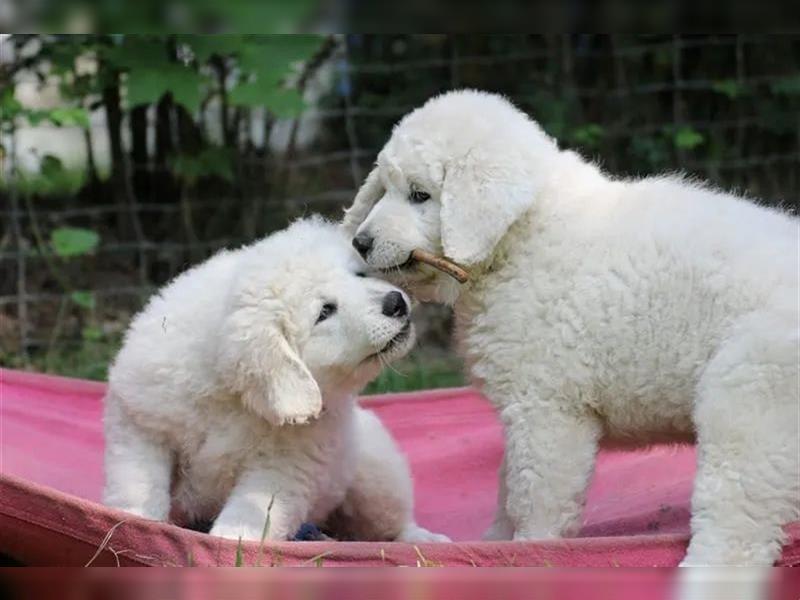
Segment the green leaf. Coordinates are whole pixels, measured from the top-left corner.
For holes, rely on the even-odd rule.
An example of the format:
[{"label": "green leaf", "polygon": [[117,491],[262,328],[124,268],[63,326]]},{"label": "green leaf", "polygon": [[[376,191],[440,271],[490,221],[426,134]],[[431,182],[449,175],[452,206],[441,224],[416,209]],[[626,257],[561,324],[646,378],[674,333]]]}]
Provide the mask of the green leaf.
[{"label": "green leaf", "polygon": [[178,36],[178,41],[190,47],[198,63],[202,64],[206,62],[214,55],[221,56],[228,56],[238,54],[241,50],[244,43],[246,43],[245,36],[241,35],[224,34],[222,35],[182,35]]},{"label": "green leaf", "polygon": [[87,229],[67,227],[62,227],[54,230],[51,234],[51,244],[56,254],[62,257],[73,257],[87,254],[95,250],[99,243],[99,235],[95,232]]},{"label": "green leaf", "polygon": [[29,110],[26,115],[28,121],[30,125],[34,127],[37,126],[44,121],[48,120],[49,116],[49,111],[43,110]]},{"label": "green leaf", "polygon": [[106,49],[102,53],[105,61],[120,70],[127,72],[127,102],[129,109],[141,104],[157,102],[165,93],[171,92],[175,101],[183,105],[192,113],[198,111],[202,95],[202,87],[206,79],[190,67],[174,61],[169,56],[166,36],[127,35],[123,39],[123,43]]},{"label": "green leaf", "polygon": [[0,114],[3,120],[12,120],[18,113],[22,111],[22,106],[18,100],[14,96],[14,86],[6,87],[0,95]]},{"label": "green leaf", "polygon": [[127,102],[130,109],[141,104],[157,102],[165,94],[171,91],[174,101],[185,106],[190,113],[196,113],[199,108],[202,94],[201,87],[204,81],[203,77],[186,67],[171,63],[156,69],[145,67],[140,67],[130,70],[127,79]]},{"label": "green leaf", "polygon": [[283,118],[295,116],[305,108],[301,94],[295,89],[282,88],[281,84],[291,72],[295,63],[310,59],[319,48],[324,38],[314,35],[283,36],[279,35],[260,35],[256,36],[244,36],[244,42],[238,56],[239,64],[246,76],[242,82],[230,91],[229,98],[232,103],[247,106],[264,106],[277,116]]},{"label": "green leaf", "polygon": [[42,157],[40,165],[40,174],[46,179],[50,181],[56,180],[64,171],[63,164],[59,158],[53,155],[47,154]]},{"label": "green leaf", "polygon": [[89,116],[85,109],[78,107],[58,107],[45,112],[46,118],[58,126],[78,126],[84,128],[89,128]]},{"label": "green leaf", "polygon": [[171,162],[171,169],[175,175],[190,185],[194,185],[199,178],[206,176],[215,176],[229,182],[234,179],[233,166],[233,155],[229,149],[221,147],[209,147],[194,155],[188,155],[184,154],[176,156]]},{"label": "green leaf", "polygon": [[267,79],[277,77],[279,81],[289,70],[293,63],[306,60],[312,57],[322,44],[324,38],[316,35],[249,35],[244,37],[244,41],[239,53],[239,63],[244,70],[258,74],[261,79]]},{"label": "green leaf", "polygon": [[253,81],[239,85],[231,91],[229,98],[232,103],[250,106],[264,106],[279,118],[285,118],[295,116],[301,112],[305,107],[301,94],[296,89],[280,89],[272,82]]},{"label": "green leaf", "polygon": [[704,136],[690,127],[681,127],[675,132],[674,139],[675,146],[682,149],[692,149],[702,144],[705,140]]},{"label": "green leaf", "polygon": [[[100,341],[103,337],[103,333],[102,329],[96,326],[87,326],[82,329],[82,338],[87,341]],[[92,308],[94,305],[94,296],[87,292],[73,292],[73,294],[89,294],[89,298],[91,299],[92,306],[86,306],[88,308]],[[81,305],[85,306],[79,302],[75,302]]]},{"label": "green leaf", "polygon": [[596,147],[601,141],[605,134],[605,130],[604,127],[596,123],[590,123],[575,130],[572,135],[573,140],[578,144],[589,147]]},{"label": "green leaf", "polygon": [[730,79],[724,80],[717,81],[712,84],[712,88],[714,91],[724,95],[728,98],[733,100],[737,98],[745,92],[744,86],[740,85],[736,80]]},{"label": "green leaf", "polygon": [[93,293],[89,291],[73,291],[70,295],[70,299],[76,304],[82,307],[87,309],[91,309],[95,307],[95,299]]},{"label": "green leaf", "polygon": [[215,0],[197,0],[192,3],[194,26],[186,29],[208,29],[208,23],[217,23],[222,30],[231,31],[251,31],[256,28],[276,33],[291,33],[303,27],[303,23],[319,8],[319,0],[294,0],[290,3],[283,0],[261,0],[257,2],[242,0],[229,0],[222,2]]},{"label": "green leaf", "polygon": [[60,75],[72,72],[74,68],[76,59],[82,54],[86,52],[85,42],[80,44],[80,36],[64,36],[57,42],[46,45],[43,49],[43,55],[47,57],[52,67],[53,72]]},{"label": "green leaf", "polygon": [[119,70],[134,70],[138,68],[157,68],[163,65],[173,64],[169,58],[165,36],[130,35],[122,36],[122,43],[98,49],[98,53],[105,62]]},{"label": "green leaf", "polygon": [[299,91],[294,89],[287,89],[285,90],[276,90],[270,95],[266,97],[263,103],[269,111],[279,118],[288,118],[297,116],[306,106],[302,97]]}]

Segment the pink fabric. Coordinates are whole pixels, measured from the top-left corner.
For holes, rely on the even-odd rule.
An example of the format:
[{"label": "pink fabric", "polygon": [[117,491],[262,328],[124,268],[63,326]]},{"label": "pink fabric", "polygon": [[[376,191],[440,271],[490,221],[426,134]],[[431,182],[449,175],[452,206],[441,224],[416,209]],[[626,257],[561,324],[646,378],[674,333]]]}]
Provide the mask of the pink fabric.
[{"label": "pink fabric", "polygon": [[[414,546],[395,543],[346,543],[284,542],[259,550],[258,544],[246,543],[241,549],[245,564],[304,564],[321,555],[324,565],[411,565],[427,561],[434,564],[512,566],[675,566],[681,559],[687,542],[690,491],[694,472],[694,451],[688,447],[661,446],[644,451],[602,451],[588,497],[581,537],[567,540],[489,543],[477,541],[490,522],[496,499],[496,474],[502,452],[502,434],[490,406],[472,389],[454,389],[364,398],[363,404],[375,410],[407,453],[415,476],[417,517],[420,524],[450,536],[457,543]],[[139,519],[98,505],[103,482],[102,384],[0,369],[0,551],[28,564],[44,565],[125,564],[154,565],[234,565],[238,544],[165,524]],[[787,525],[789,537],[780,565],[800,565],[800,522]]]}]

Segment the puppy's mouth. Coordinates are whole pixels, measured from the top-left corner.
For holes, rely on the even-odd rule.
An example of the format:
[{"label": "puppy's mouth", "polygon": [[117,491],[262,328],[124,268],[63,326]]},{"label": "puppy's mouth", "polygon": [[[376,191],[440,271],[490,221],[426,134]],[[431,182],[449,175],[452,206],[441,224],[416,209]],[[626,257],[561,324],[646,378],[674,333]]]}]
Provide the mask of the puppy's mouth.
[{"label": "puppy's mouth", "polygon": [[368,359],[389,355],[396,349],[404,344],[410,337],[412,329],[412,324],[410,320],[408,320],[397,334],[385,344],[383,348],[377,352],[371,355]]},{"label": "puppy's mouth", "polygon": [[390,267],[376,267],[376,270],[391,281],[404,282],[410,285],[423,282],[432,279],[436,276],[436,271],[424,269],[425,265],[414,258],[410,252],[408,258],[403,262]]},{"label": "puppy's mouth", "polygon": [[406,271],[410,271],[415,266],[416,262],[413,258],[411,253],[409,253],[408,258],[402,263],[397,264],[393,266],[387,267],[379,267],[378,270],[383,273],[388,274],[396,273]]}]

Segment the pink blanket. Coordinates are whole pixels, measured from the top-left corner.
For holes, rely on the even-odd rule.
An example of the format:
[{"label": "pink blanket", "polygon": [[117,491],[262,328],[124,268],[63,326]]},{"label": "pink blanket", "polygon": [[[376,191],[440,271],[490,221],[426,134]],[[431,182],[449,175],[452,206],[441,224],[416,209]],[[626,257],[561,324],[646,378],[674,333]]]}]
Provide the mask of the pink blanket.
[{"label": "pink blanket", "polygon": [[[673,566],[680,561],[687,542],[690,492],[694,470],[693,448],[666,446],[636,452],[602,451],[589,493],[580,537],[566,540],[491,543],[478,541],[491,520],[496,498],[496,474],[502,451],[502,433],[489,405],[472,389],[453,389],[365,398],[362,404],[376,411],[408,455],[415,478],[417,519],[423,526],[449,535],[455,543],[413,546],[396,543],[283,542],[260,548],[258,543],[242,543],[238,553],[243,564],[405,565],[429,564],[499,566]],[[32,565],[235,565],[238,543],[138,518],[98,505],[103,481],[102,384],[0,369],[0,553]],[[789,537],[780,565],[800,566],[800,522],[787,525]]]}]

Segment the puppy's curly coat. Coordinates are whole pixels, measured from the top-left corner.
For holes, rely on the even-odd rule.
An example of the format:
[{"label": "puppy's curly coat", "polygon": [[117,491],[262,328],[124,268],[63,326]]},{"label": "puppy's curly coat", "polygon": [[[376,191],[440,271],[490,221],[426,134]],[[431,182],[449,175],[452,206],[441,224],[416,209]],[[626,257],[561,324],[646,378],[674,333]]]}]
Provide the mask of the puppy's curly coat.
[{"label": "puppy's curly coat", "polygon": [[[214,521],[210,534],[235,539],[260,540],[269,514],[268,540],[290,538],[304,521],[330,525],[337,537],[381,540],[442,541],[447,539],[417,526],[414,520],[411,476],[404,458],[374,413],[356,407],[355,394],[389,361],[407,352],[414,340],[408,313],[396,309],[400,292],[384,281],[363,277],[363,265],[340,229],[317,218],[298,222],[260,242],[238,250],[222,252],[180,276],[154,296],[132,323],[112,368],[105,404],[106,467],[105,503],[149,519],[165,520],[171,515],[180,522]],[[384,309],[386,296],[393,295],[392,312]]]},{"label": "puppy's curly coat", "polygon": [[[800,516],[800,478],[798,420],[800,329],[798,310],[797,218],[674,175],[625,180],[611,178],[573,152],[560,150],[538,125],[502,97],[475,91],[458,91],[437,97],[401,119],[345,217],[344,226],[368,242],[367,263],[423,299],[454,305],[458,342],[474,382],[496,406],[505,427],[506,445],[496,520],[487,535],[491,540],[545,538],[573,534],[579,527],[585,492],[600,439],[623,445],[697,439],[698,468],[692,502],[692,538],[684,564],[771,564],[779,554],[784,524]],[[415,247],[443,255],[470,269],[470,281],[463,286],[426,266],[404,262]]]}]

